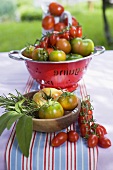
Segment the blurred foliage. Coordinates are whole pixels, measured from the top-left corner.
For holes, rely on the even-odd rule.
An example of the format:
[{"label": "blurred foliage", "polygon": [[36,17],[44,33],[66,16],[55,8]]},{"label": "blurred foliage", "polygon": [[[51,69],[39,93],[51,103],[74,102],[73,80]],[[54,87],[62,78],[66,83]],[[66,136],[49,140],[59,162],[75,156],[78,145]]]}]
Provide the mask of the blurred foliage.
[{"label": "blurred foliage", "polygon": [[40,8],[38,9],[37,9],[33,7],[22,6],[19,11],[20,11],[20,15],[21,21],[25,21],[26,20],[27,21],[40,20],[42,19],[42,12]]},{"label": "blurred foliage", "polygon": [[[36,8],[28,3],[26,4],[28,5],[23,4],[22,6],[22,2],[26,3],[26,0],[16,0],[21,2],[19,6],[18,11],[21,15],[21,17],[24,22],[3,22],[0,26],[0,42],[2,42],[0,46],[0,52],[4,51],[8,51],[16,49],[21,49],[29,43],[31,44],[34,43],[37,38],[41,38],[42,34],[42,28],[41,24],[42,12],[40,8]],[[80,25],[82,25],[83,32],[83,36],[84,36],[93,40],[96,46],[98,45],[105,46],[106,50],[112,50],[113,48],[113,44],[109,45],[108,44],[105,37],[104,26],[103,18],[102,13],[102,5],[96,1],[94,5],[94,9],[90,12],[87,5],[87,3],[82,3],[76,4],[72,6],[71,5],[65,6],[65,10],[67,10],[79,21]],[[111,17],[113,12],[112,10],[113,10],[112,8],[108,8],[110,9],[107,9],[106,13],[110,27],[112,38],[113,36],[113,31],[112,33],[113,25],[113,17]],[[12,1],[10,0],[0,0],[4,2],[8,1]],[[0,8],[1,10],[1,5]]]},{"label": "blurred foliage", "polygon": [[0,0],[0,21],[14,20],[16,16],[16,5],[15,0]]}]

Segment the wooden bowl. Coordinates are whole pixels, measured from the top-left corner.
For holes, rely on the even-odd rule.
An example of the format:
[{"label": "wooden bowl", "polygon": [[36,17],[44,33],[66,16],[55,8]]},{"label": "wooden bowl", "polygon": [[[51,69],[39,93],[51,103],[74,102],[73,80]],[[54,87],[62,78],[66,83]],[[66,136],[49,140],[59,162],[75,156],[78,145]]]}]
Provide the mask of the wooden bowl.
[{"label": "wooden bowl", "polygon": [[[77,118],[81,108],[81,102],[79,98],[78,99],[78,104],[76,108],[74,110],[70,111],[65,111],[64,116],[60,117],[61,118],[49,119],[39,119],[33,118],[33,130],[40,132],[54,132],[59,131],[66,128],[76,121]],[[28,93],[24,95],[24,96],[28,98],[32,98],[33,96],[37,91],[33,91],[33,92]]]}]

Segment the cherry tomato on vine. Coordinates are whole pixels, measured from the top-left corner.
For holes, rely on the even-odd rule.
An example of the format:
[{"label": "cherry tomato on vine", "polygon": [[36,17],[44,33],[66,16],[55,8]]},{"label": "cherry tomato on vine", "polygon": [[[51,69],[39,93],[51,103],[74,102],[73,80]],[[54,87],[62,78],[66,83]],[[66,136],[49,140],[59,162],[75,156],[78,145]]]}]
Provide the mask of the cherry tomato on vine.
[{"label": "cherry tomato on vine", "polygon": [[104,131],[98,124],[94,123],[91,125],[91,129],[95,132],[93,133],[97,133],[95,134],[98,135],[100,137],[105,135]]},{"label": "cherry tomato on vine", "polygon": [[81,124],[80,128],[80,132],[82,137],[86,137],[85,136],[90,134],[90,125],[86,123],[82,124]]},{"label": "cherry tomato on vine", "polygon": [[55,101],[50,101],[52,100],[49,101],[40,107],[38,114],[39,118],[44,119],[52,119],[60,117],[64,115],[64,111],[62,106],[61,106],[59,102]]},{"label": "cherry tomato on vine", "polygon": [[[72,26],[77,26],[78,24],[78,23],[77,19],[73,16],[72,17]],[[66,17],[63,22],[64,22],[67,27],[68,25],[68,18]]]},{"label": "cherry tomato on vine", "polygon": [[48,46],[48,42],[43,40],[41,42],[40,40],[39,46],[40,44],[40,48],[42,48],[46,49]]},{"label": "cherry tomato on vine", "polygon": [[48,52],[43,48],[35,48],[32,53],[32,58],[33,60],[42,61],[47,61],[48,59]]},{"label": "cherry tomato on vine", "polygon": [[59,35],[55,33],[52,33],[49,38],[49,41],[50,45],[55,46],[58,39],[59,39]]},{"label": "cherry tomato on vine", "polygon": [[103,129],[103,133],[106,134],[107,134],[107,130],[106,129],[103,125],[99,124],[97,125]]},{"label": "cherry tomato on vine", "polygon": [[65,29],[66,25],[64,23],[60,22],[55,24],[54,25],[54,30],[60,32],[64,29]]},{"label": "cherry tomato on vine", "polygon": [[60,97],[59,96],[58,101],[62,106],[64,110],[72,110],[77,106],[78,102],[78,100],[75,94],[69,92],[65,92],[63,93],[62,93]]},{"label": "cherry tomato on vine", "polygon": [[87,121],[85,116],[81,115],[79,115],[78,118],[78,123],[80,127],[81,124],[85,124],[86,122]]},{"label": "cherry tomato on vine", "polygon": [[100,137],[98,141],[98,145],[103,148],[107,148],[111,146],[111,142],[110,139],[109,139],[106,137]]},{"label": "cherry tomato on vine", "polygon": [[59,34],[60,38],[65,38],[63,39],[69,40],[70,38],[70,36],[69,31],[65,31]]},{"label": "cherry tomato on vine", "polygon": [[52,146],[57,147],[61,145],[66,141],[67,141],[67,133],[63,132],[60,132],[52,139],[51,144]]},{"label": "cherry tomato on vine", "polygon": [[49,30],[53,28],[55,23],[54,17],[52,15],[49,15],[45,16],[42,20],[42,26],[45,30]]},{"label": "cherry tomato on vine", "polygon": [[90,135],[87,141],[88,147],[92,148],[96,146],[97,146],[98,142],[98,136],[94,134]]},{"label": "cherry tomato on vine", "polygon": [[49,11],[52,15],[56,16],[60,16],[64,11],[64,7],[60,4],[56,2],[51,2],[49,5]]},{"label": "cherry tomato on vine", "polygon": [[50,53],[49,57],[49,61],[56,61],[54,62],[61,61],[65,61],[66,60],[66,56],[65,52],[64,52],[61,50],[54,50]]},{"label": "cherry tomato on vine", "polygon": [[63,38],[62,38],[58,40],[57,40],[56,44],[56,48],[59,50],[61,50],[65,52],[67,55],[71,50],[71,45],[69,41]]},{"label": "cherry tomato on vine", "polygon": [[67,137],[68,141],[72,142],[76,142],[79,138],[79,136],[77,132],[73,130],[71,130],[67,133]]}]

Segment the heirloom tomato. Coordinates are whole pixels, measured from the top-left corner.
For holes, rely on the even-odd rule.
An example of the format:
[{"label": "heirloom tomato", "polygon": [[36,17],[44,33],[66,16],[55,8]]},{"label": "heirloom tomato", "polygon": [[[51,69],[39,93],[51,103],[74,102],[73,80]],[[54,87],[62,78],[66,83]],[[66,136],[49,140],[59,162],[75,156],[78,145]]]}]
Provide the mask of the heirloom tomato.
[{"label": "heirloom tomato", "polygon": [[67,133],[63,132],[60,132],[52,139],[51,144],[53,147],[57,147],[61,145],[65,142],[67,141]]},{"label": "heirloom tomato", "polygon": [[60,50],[54,50],[50,53],[49,57],[49,61],[55,61],[53,62],[61,61],[65,61],[66,59],[66,55],[64,51]]},{"label": "heirloom tomato", "polygon": [[94,134],[90,135],[87,141],[88,147],[92,148],[96,146],[97,146],[98,142],[98,136]]},{"label": "heirloom tomato", "polygon": [[45,16],[42,20],[42,26],[45,30],[49,30],[53,28],[55,23],[54,17],[52,15],[49,15]]},{"label": "heirloom tomato", "polygon": [[44,119],[51,119],[58,118],[64,115],[64,111],[63,108],[59,102],[51,100],[49,100],[49,101],[41,106],[38,112],[38,114],[39,118]]},{"label": "heirloom tomato", "polygon": [[63,92],[59,98],[58,97],[58,101],[62,106],[64,110],[72,110],[76,107],[78,103],[78,99],[77,99],[76,95],[70,92]]},{"label": "heirloom tomato", "polygon": [[69,41],[63,38],[62,38],[58,40],[57,40],[56,44],[56,48],[59,50],[61,50],[65,52],[67,55],[71,50],[71,45]]},{"label": "heirloom tomato", "polygon": [[33,50],[32,54],[32,58],[33,60],[42,61],[47,61],[48,59],[48,53],[45,49],[41,48],[37,48]]},{"label": "heirloom tomato", "polygon": [[26,56],[24,57],[32,58],[32,53],[35,48],[34,46],[30,45],[28,46],[23,50],[22,55]]},{"label": "heirloom tomato", "polygon": [[49,11],[52,15],[56,16],[60,16],[64,11],[64,7],[60,4],[56,2],[51,2],[49,5]]},{"label": "heirloom tomato", "polygon": [[70,53],[71,54],[67,54],[66,58],[67,56],[66,60],[74,60],[79,59],[84,57],[78,54],[74,54]]},{"label": "heirloom tomato", "polygon": [[67,134],[68,141],[72,142],[76,142],[79,138],[79,136],[77,132],[73,130],[70,130]]},{"label": "heirloom tomato", "polygon": [[75,53],[79,54],[85,57],[86,56],[90,55],[94,50],[94,44],[92,40],[90,39],[83,39],[78,37],[71,40],[71,42],[72,52]]}]

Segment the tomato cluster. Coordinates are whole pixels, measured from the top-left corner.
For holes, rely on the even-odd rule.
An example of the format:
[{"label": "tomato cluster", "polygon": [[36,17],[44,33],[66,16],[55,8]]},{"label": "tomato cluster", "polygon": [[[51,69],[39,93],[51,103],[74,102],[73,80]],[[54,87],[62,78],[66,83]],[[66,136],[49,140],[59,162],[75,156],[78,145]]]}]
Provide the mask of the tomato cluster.
[{"label": "tomato cluster", "polygon": [[[80,133],[81,137],[85,138],[85,139],[87,142],[87,146],[91,148],[92,148],[98,145],[99,146],[103,148],[107,148],[111,146],[111,141],[105,136],[107,133],[106,128],[100,124],[96,123],[93,117],[93,106],[91,104],[89,96],[87,96],[81,103],[81,110],[78,117],[78,124],[80,129]],[[65,141],[76,142],[79,138],[79,136],[77,132],[75,131],[70,131],[67,133],[61,132],[56,135],[52,140],[52,146],[59,146],[65,142]]]},{"label": "tomato cluster", "polygon": [[[48,12],[46,16],[44,16],[44,18],[42,20],[42,25],[43,29],[48,30],[48,31],[52,29],[52,30],[57,31],[62,31],[67,25],[68,27],[68,18],[66,17],[62,19],[61,16],[62,15],[64,11],[64,7],[60,4],[56,2],[51,2],[48,7]],[[78,24],[78,23],[77,19],[73,16],[72,17],[72,23],[70,23],[74,26],[77,26]],[[59,16],[59,22],[56,23],[55,21],[55,17],[57,17],[58,18]]]},{"label": "tomato cluster", "polygon": [[[61,61],[72,60],[76,60],[80,58],[86,57],[94,52],[94,44],[92,40],[87,38],[82,38],[83,36],[82,26],[79,23],[74,16],[70,16],[72,17],[72,23],[68,23],[68,18],[67,16],[61,17],[64,12],[64,7],[60,4],[56,2],[51,2],[49,5],[47,14],[42,20],[42,28],[46,30],[46,31],[40,39],[36,39],[35,43],[34,44],[29,46],[22,51],[22,54],[27,57],[37,61],[51,61],[56,62]],[[55,23],[55,17],[59,18],[59,22]]]},{"label": "tomato cluster", "polygon": [[104,148],[107,148],[111,146],[111,141],[106,137],[105,136],[107,133],[106,128],[103,126],[97,123],[95,123],[95,121],[93,117],[93,106],[91,104],[89,95],[88,97],[87,95],[86,99],[84,99],[81,103],[81,110],[79,114],[78,121],[78,122],[80,129],[81,136],[85,138],[87,141],[87,145],[92,148],[98,145]]}]

